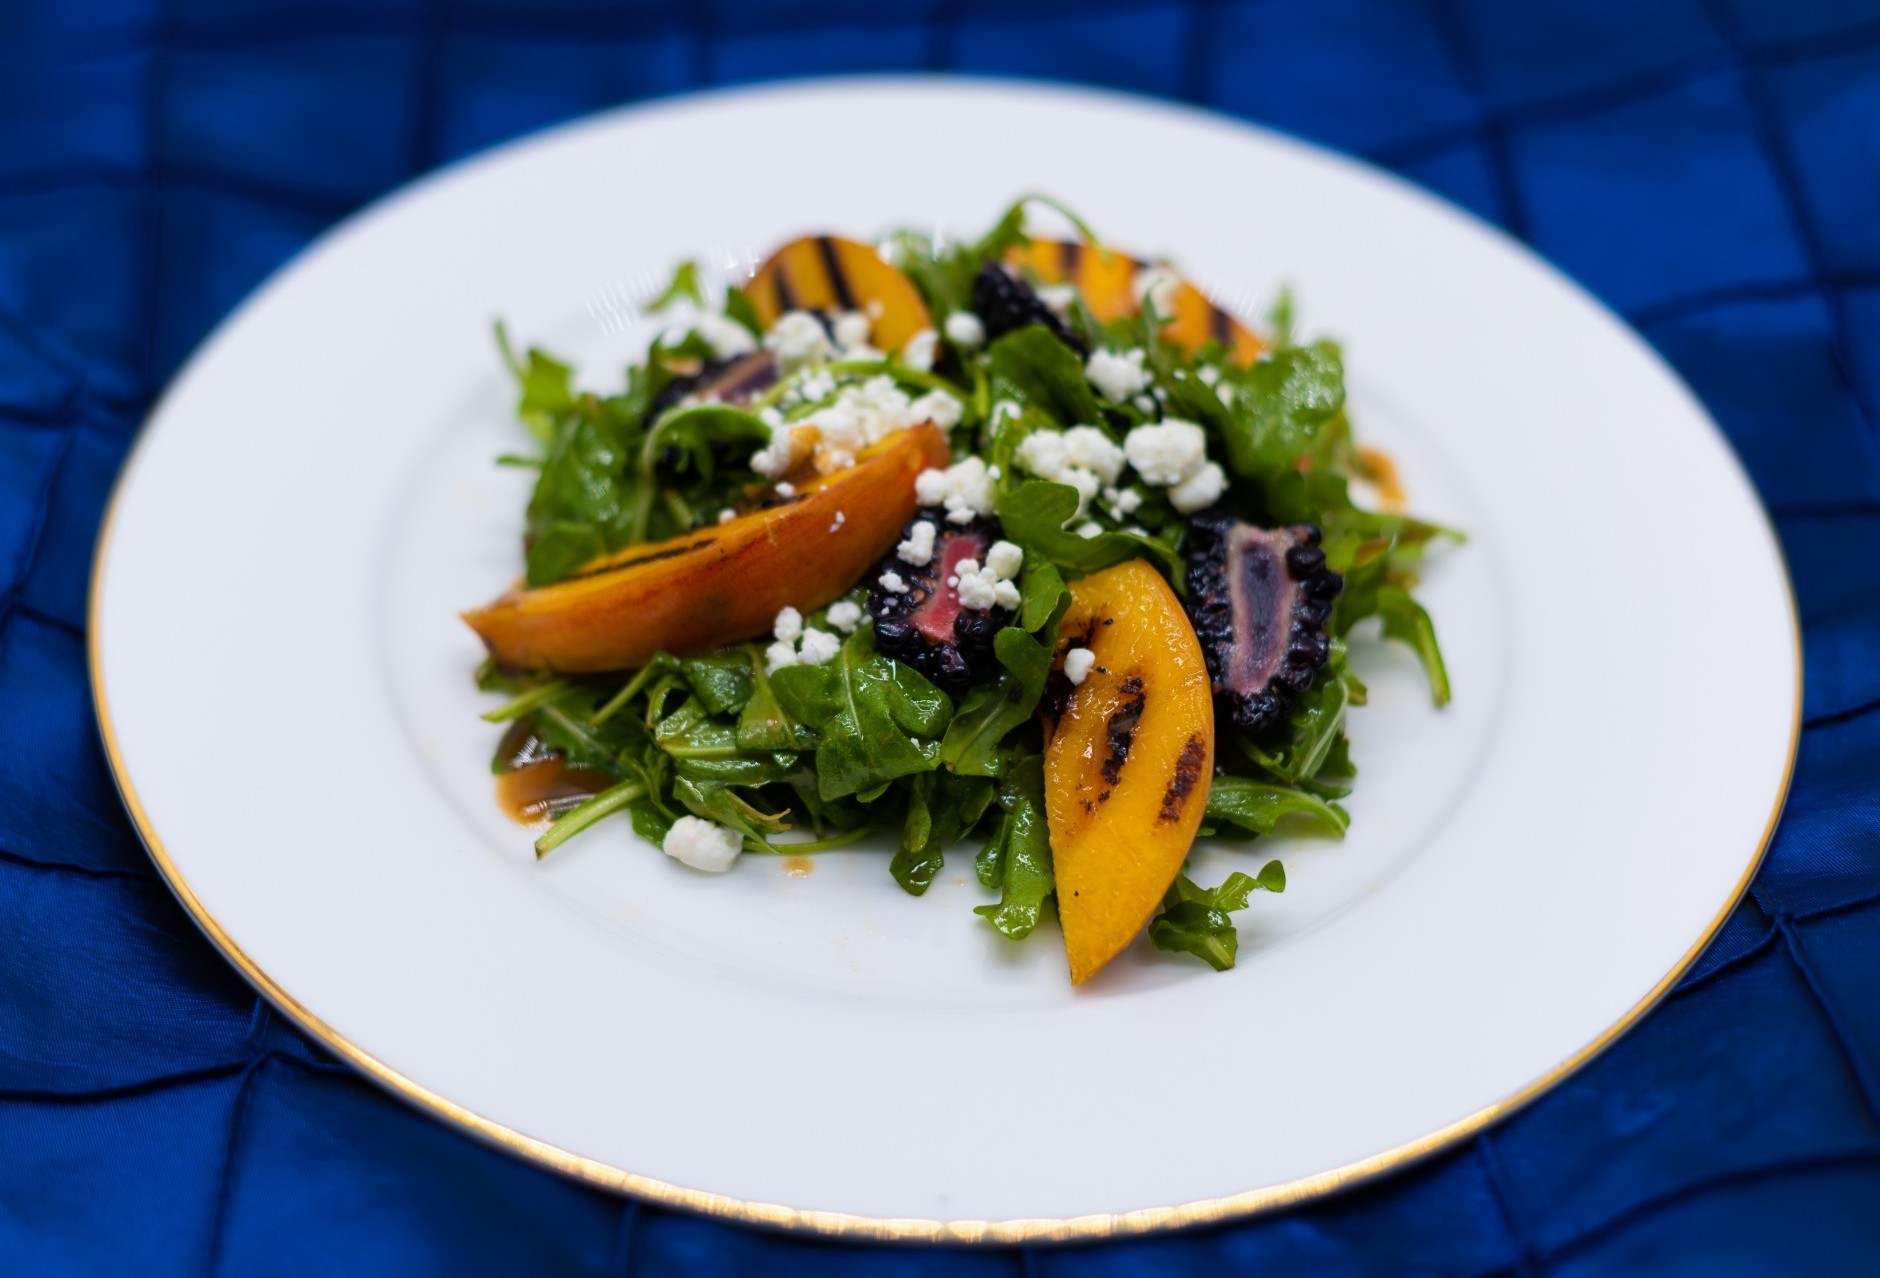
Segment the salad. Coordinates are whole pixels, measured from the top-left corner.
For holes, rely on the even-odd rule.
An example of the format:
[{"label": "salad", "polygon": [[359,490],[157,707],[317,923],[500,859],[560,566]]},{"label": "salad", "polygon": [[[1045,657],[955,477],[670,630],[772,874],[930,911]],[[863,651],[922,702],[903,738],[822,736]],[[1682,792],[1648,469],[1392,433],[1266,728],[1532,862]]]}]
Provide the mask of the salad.
[{"label": "salad", "polygon": [[[519,356],[497,329],[536,453],[503,460],[538,471],[527,509],[523,583],[465,617],[490,651],[479,682],[506,700],[484,718],[507,725],[493,765],[519,816],[545,821],[538,856],[617,814],[668,855],[700,871],[729,871],[746,855],[808,855],[884,834],[895,842],[886,870],[910,894],[924,893],[955,846],[973,851],[985,923],[1016,942],[1056,913],[1075,984],[1088,979],[1146,928],[1154,945],[1230,968],[1238,945],[1232,918],[1256,890],[1283,891],[1283,865],[1257,856],[1213,887],[1184,873],[1196,837],[1250,844],[1284,824],[1340,838],[1356,773],[1343,727],[1367,691],[1348,663],[1347,638],[1368,617],[1417,654],[1438,706],[1450,692],[1430,618],[1413,596],[1421,557],[1448,530],[1352,496],[1388,485],[1387,463],[1354,445],[1336,344],[1296,339],[1285,295],[1257,332],[1171,269],[1109,247],[1054,201],[1028,196],[970,242],[898,230],[875,244],[823,235],[788,242],[742,284],[707,291],[689,262],[650,306],[670,323],[613,394],[578,391],[570,366],[535,348]],[[1055,208],[1075,231],[1060,240],[1028,233],[1028,208]]]}]

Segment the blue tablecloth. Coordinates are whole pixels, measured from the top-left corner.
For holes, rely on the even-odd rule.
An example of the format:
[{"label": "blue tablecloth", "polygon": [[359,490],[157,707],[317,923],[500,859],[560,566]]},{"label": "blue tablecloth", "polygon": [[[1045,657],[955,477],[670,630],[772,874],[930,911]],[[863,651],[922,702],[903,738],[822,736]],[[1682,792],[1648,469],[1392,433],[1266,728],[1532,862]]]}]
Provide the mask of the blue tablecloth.
[{"label": "blue tablecloth", "polygon": [[[0,1274],[372,1274],[756,1272],[1128,1276],[1165,1272],[1839,1272],[1880,1267],[1880,84],[1880,5],[1871,0],[1621,0],[1544,7],[1483,0],[1260,0],[1175,4],[1096,0],[722,0],[682,13],[663,5],[509,0],[107,0],[85,3],[0,2]],[[872,1247],[763,1233],[621,1200],[507,1159],[386,1097],[285,1026],[210,950],[157,879],[120,810],[94,734],[83,653],[87,563],[108,484],[156,393],[219,316],[335,219],[426,168],[539,126],[622,101],[778,75],[907,68],[967,70],[1091,81],[1204,103],[1374,159],[1503,225],[1584,282],[1637,326],[1697,389],[1752,470],[1790,554],[1807,638],[1806,729],[1789,809],[1750,897],[1676,993],[1604,1056],[1517,1117],[1407,1173],[1294,1210],[1200,1232],[1069,1248],[965,1250]],[[1240,1113],[1231,1072],[1183,1083],[1208,1114]],[[1686,544],[1646,547],[1670,573],[1705,543],[1698,528]],[[1567,884],[1590,908],[1625,884]]]}]

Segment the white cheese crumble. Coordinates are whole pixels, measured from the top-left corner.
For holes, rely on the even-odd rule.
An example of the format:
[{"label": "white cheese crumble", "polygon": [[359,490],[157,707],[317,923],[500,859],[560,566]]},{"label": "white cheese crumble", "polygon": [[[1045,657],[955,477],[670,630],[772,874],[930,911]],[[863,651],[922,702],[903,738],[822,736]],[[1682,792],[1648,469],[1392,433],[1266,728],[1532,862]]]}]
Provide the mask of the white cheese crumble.
[{"label": "white cheese crumble", "polygon": [[834,394],[836,387],[835,377],[827,369],[817,368],[799,375],[793,386],[794,396],[801,403],[817,403]]},{"label": "white cheese crumble", "polygon": [[1087,677],[1095,663],[1095,655],[1092,650],[1082,647],[1073,647],[1067,651],[1063,664],[1063,670],[1066,677],[1073,686],[1080,686]]},{"label": "white cheese crumble", "polygon": [[731,868],[742,850],[742,837],[736,832],[713,822],[689,815],[677,818],[663,840],[662,851],[667,855],[697,870],[721,874]]},{"label": "white cheese crumble", "polygon": [[843,312],[834,319],[831,326],[835,343],[842,349],[846,359],[849,351],[868,346],[872,325],[867,315],[860,312]]},{"label": "white cheese crumble", "polygon": [[1077,535],[1085,539],[1093,538],[1101,534],[1103,530],[1099,524],[1093,521],[1087,521],[1074,530]]},{"label": "white cheese crumble", "polygon": [[796,607],[786,606],[777,613],[773,623],[773,635],[775,639],[787,643],[793,643],[803,635],[803,616]]},{"label": "white cheese crumble", "polygon": [[1095,473],[1080,466],[1067,466],[1060,474],[1059,481],[1075,488],[1078,494],[1078,507],[1073,517],[1082,516],[1102,488],[1102,481]]},{"label": "white cheese crumble", "polygon": [[862,608],[856,603],[849,600],[841,600],[829,606],[826,613],[826,619],[828,624],[844,634],[852,633],[860,623],[862,616]]},{"label": "white cheese crumble", "polygon": [[1023,549],[1010,541],[1000,540],[987,550],[984,565],[972,557],[958,562],[954,574],[948,577],[947,584],[957,590],[962,607],[979,610],[996,606],[1015,611],[1021,599],[1015,580],[1023,565]]},{"label": "white cheese crumble", "polygon": [[975,350],[985,343],[985,331],[983,323],[976,314],[969,311],[954,311],[947,316],[944,325],[945,338],[950,344],[963,351]]},{"label": "white cheese crumble", "polygon": [[837,531],[843,526],[846,520],[845,512],[839,510],[836,513],[828,530],[831,534]]},{"label": "white cheese crumble", "polygon": [[1199,369],[1197,376],[1204,385],[1213,386],[1220,380],[1220,370],[1212,365],[1204,365]]},{"label": "white cheese crumble", "polygon": [[923,372],[932,370],[935,357],[938,336],[933,329],[921,329],[908,339],[901,350],[901,362],[909,368]]},{"label": "white cheese crumble", "polygon": [[1138,271],[1133,280],[1132,292],[1140,308],[1152,307],[1156,315],[1165,320],[1173,318],[1180,282],[1179,277],[1166,266],[1154,265]]},{"label": "white cheese crumble", "polygon": [[1022,548],[1007,540],[1001,540],[994,543],[987,552],[986,565],[998,578],[1006,580],[1015,580],[1021,570],[1024,558]]},{"label": "white cheese crumble", "polygon": [[1104,490],[1102,495],[1107,508],[1113,517],[1120,520],[1132,514],[1139,509],[1144,499],[1142,493],[1136,488],[1111,487]]},{"label": "white cheese crumble", "polygon": [[1130,465],[1140,474],[1144,481],[1157,486],[1174,486],[1193,476],[1206,463],[1206,439],[1202,426],[1174,418],[1156,424],[1141,426],[1130,431],[1124,442],[1124,450]]},{"label": "white cheese crumble", "polygon": [[711,348],[716,358],[728,359],[750,353],[756,349],[756,338],[745,326],[721,314],[707,313],[700,316],[694,329]]},{"label": "white cheese crumble", "polygon": [[1064,283],[1049,285],[1043,285],[1034,290],[1038,299],[1061,320],[1068,320],[1072,306],[1077,298],[1076,290],[1071,284]]},{"label": "white cheese crumble", "polygon": [[[933,524],[925,520],[914,523],[906,539],[897,545],[897,557],[903,562],[916,567],[925,566],[931,562],[935,545],[936,530]],[[917,493],[923,505],[938,504],[938,499],[929,503],[922,492],[920,481],[931,475],[945,476],[943,471],[931,470],[923,471],[917,482]]]},{"label": "white cheese crumble", "polygon": [[796,665],[798,661],[798,655],[793,642],[778,639],[765,649],[766,673],[773,674],[783,668]]},{"label": "white cheese crumble", "polygon": [[832,354],[833,348],[820,320],[809,312],[797,310],[785,313],[772,325],[764,340],[764,345],[775,353],[780,370],[787,374],[799,368],[823,362]]},{"label": "white cheese crumble", "polygon": [[1086,377],[1106,398],[1115,403],[1123,403],[1141,392],[1149,385],[1150,375],[1143,365],[1146,352],[1138,348],[1120,354],[1106,349],[1100,349],[1092,353],[1086,365]]},{"label": "white cheese crumble", "polygon": [[904,580],[898,572],[890,570],[881,574],[877,580],[882,589],[892,594],[907,594],[908,588]]},{"label": "white cheese crumble", "polygon": [[793,484],[783,481],[774,485],[774,491],[776,495],[787,500],[793,498],[796,494],[796,490]]},{"label": "white cheese crumble", "polygon": [[805,629],[799,647],[798,662],[806,666],[819,666],[827,663],[839,653],[842,641],[833,633],[812,627]]},{"label": "white cheese crumble", "polygon": [[767,444],[750,457],[749,464],[754,471],[768,478],[778,479],[792,471],[811,455],[817,433],[812,429],[787,426],[774,431]]},{"label": "white cheese crumble", "polygon": [[1027,435],[1021,440],[1016,451],[1015,460],[1019,467],[1042,479],[1056,481],[1068,464],[1068,450],[1063,433],[1050,430],[1039,430]]},{"label": "white cheese crumble", "polygon": [[1192,476],[1168,489],[1168,500],[1179,513],[1189,514],[1213,504],[1225,491],[1227,484],[1225,473],[1219,464],[1209,461],[1197,470]]},{"label": "white cheese crumble", "polygon": [[958,424],[963,411],[961,401],[950,393],[940,390],[933,390],[910,402],[908,413],[911,423],[930,422],[943,431],[949,431]]},{"label": "white cheese crumble", "polygon": [[1081,425],[1071,427],[1062,434],[1066,458],[1071,465],[1080,466],[1096,474],[1107,484],[1113,484],[1121,474],[1126,460],[1124,451],[1101,430],[1094,426]]},{"label": "white cheese crumble", "polygon": [[[984,460],[976,456],[970,456],[944,470],[928,468],[916,477],[916,496],[922,506],[941,505],[946,509],[948,522],[965,524],[977,516],[991,513],[993,498],[991,478]],[[927,559],[912,559],[902,554],[908,563],[923,564]]]},{"label": "white cheese crumble", "polygon": [[732,521],[736,516],[735,511],[729,508],[725,508],[718,512],[717,519],[717,523],[722,525]]}]

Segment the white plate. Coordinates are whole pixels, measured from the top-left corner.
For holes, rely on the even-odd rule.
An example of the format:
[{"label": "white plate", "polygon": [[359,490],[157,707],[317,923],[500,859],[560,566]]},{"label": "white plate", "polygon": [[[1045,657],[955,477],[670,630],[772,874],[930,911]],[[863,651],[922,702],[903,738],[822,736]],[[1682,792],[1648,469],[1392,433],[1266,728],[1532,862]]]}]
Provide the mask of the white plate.
[{"label": "white plate", "polygon": [[[101,544],[93,604],[94,679],[107,748],[133,817],[177,895],[247,977],[315,1036],[395,1091],[508,1148],[602,1183],[727,1216],[884,1236],[1061,1237],[1186,1223],[1294,1200],[1424,1154],[1538,1094],[1635,1020],[1694,956],[1745,886],[1781,803],[1795,739],[1798,657],[1786,576],[1751,489],[1701,407],[1641,342],[1570,283],[1489,228],[1389,177],[1278,136],[1185,109],[1079,90],[918,79],[821,83],[711,95],[604,115],[460,164],[348,220],[252,297],[189,364],[143,433]],[[750,251],[804,229],[872,231],[906,220],[972,233],[1025,189],[1061,195],[1118,243],[1169,254],[1243,306],[1292,281],[1305,327],[1344,338],[1359,433],[1397,452],[1418,511],[1467,527],[1473,541],[1434,562],[1426,592],[1449,655],[1457,699],[1438,713],[1401,653],[1361,643],[1353,658],[1375,696],[1351,721],[1360,776],[1350,838],[1208,854],[1207,873],[1283,855],[1290,888],[1243,915],[1241,964],[1223,976],[1138,945],[1088,990],[1071,991],[1054,931],[1013,948],[978,921],[966,852],[921,900],[900,893],[877,853],[831,855],[800,879],[765,861],[706,878],[650,851],[615,821],[535,865],[526,833],[495,812],[471,672],[480,648],[453,616],[513,577],[525,477],[489,463],[521,443],[488,325],[576,355],[591,385],[615,380],[635,338],[596,321],[594,304],[698,251]]]}]

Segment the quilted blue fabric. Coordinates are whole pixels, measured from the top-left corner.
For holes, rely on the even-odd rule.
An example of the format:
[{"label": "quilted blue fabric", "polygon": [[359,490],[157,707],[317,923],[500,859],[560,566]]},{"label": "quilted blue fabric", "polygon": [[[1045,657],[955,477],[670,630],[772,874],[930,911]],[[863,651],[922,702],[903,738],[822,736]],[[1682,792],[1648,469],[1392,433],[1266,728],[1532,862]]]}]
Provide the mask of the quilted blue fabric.
[{"label": "quilted blue fabric", "polygon": [[[0,3],[0,1274],[902,1274],[1128,1278],[1155,1273],[1835,1273],[1880,1269],[1880,230],[1880,5],[1873,0],[1611,0],[1550,7],[1479,0],[898,0],[718,0],[691,8],[593,0],[101,0]],[[1090,81],[1203,103],[1371,158],[1502,225],[1584,282],[1637,326],[1692,383],[1750,467],[1790,554],[1807,638],[1806,725],[1790,808],[1750,896],[1674,995],[1604,1056],[1517,1117],[1409,1172],[1284,1213],[1203,1231],[1090,1246],[968,1250],[866,1246],[768,1234],[614,1198],[503,1157],[385,1097],[282,1023],[210,950],[156,878],[120,810],[94,736],[83,657],[86,569],[108,484],[156,393],[219,316],[335,219],[430,166],[594,108],[708,85],[788,75],[888,69],[950,69]],[[1236,1112],[1229,1075],[1196,1081],[1211,1113]],[[1672,573],[1692,545],[1646,548]]]}]

